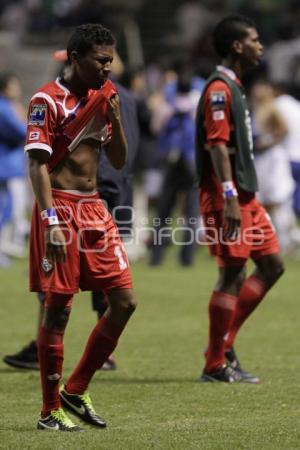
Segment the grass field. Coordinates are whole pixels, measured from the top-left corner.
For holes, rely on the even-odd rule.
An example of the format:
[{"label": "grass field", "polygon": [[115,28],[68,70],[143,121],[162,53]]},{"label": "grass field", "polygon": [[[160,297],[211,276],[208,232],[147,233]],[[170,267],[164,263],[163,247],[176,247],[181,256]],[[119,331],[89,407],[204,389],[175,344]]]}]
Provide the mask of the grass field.
[{"label": "grass field", "polygon": [[[40,432],[35,429],[40,407],[39,377],[37,372],[17,371],[0,362],[1,423],[0,430],[0,448],[13,450],[38,449],[60,450],[65,449],[104,450],[181,449],[225,450],[229,449],[274,450],[300,449],[300,352],[299,263],[288,261],[286,274],[249,321],[240,334],[236,347],[245,368],[261,377],[262,383],[257,386],[246,385],[202,384],[197,381],[203,365],[202,352],[206,344],[207,328],[207,300],[215,278],[215,267],[204,249],[200,252],[195,267],[184,270],[177,265],[176,254],[171,249],[164,267],[150,268],[143,262],[132,266],[139,306],[119,345],[117,353],[118,370],[113,373],[97,373],[89,390],[97,410],[108,422],[107,430],[96,430],[86,427],[87,432],[78,434]],[[2,269],[0,273],[1,305],[1,325],[0,329],[1,359],[5,353],[13,353],[33,337],[36,323],[37,305],[34,295],[27,292],[27,274],[26,261],[19,261],[10,269]],[[89,332],[95,321],[95,315],[91,312],[89,294],[77,295],[66,336],[65,375],[69,373],[80,354]]]}]

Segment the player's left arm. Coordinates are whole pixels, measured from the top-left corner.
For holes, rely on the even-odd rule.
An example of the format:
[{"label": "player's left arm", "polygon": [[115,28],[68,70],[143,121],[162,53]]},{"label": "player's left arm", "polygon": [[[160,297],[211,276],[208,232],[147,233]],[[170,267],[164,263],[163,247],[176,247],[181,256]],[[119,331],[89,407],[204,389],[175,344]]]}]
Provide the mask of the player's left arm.
[{"label": "player's left arm", "polygon": [[125,164],[127,160],[128,151],[126,139],[121,121],[120,104],[119,96],[116,93],[108,102],[108,107],[107,116],[110,121],[112,125],[112,137],[110,141],[107,145],[105,149],[109,160],[115,169],[121,169]]},{"label": "player's left arm", "polygon": [[224,197],[224,216],[225,236],[229,238],[236,239],[240,230],[241,218],[237,192],[234,185],[233,178],[232,165],[229,155],[231,124],[232,124],[231,109],[231,93],[227,85],[222,80],[216,80],[208,88],[205,94],[205,124],[207,141],[206,147],[209,152],[215,174],[222,186]]}]

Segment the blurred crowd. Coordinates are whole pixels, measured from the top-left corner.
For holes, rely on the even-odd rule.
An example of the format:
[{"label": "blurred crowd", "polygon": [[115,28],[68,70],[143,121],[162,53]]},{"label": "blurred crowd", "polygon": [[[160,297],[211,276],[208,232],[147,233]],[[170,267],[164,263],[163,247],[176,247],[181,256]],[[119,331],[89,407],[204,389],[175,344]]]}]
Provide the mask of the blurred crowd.
[{"label": "blurred crowd", "polygon": [[[171,236],[163,231],[174,227],[174,218],[180,218],[181,236],[177,238],[179,263],[184,266],[191,265],[202,238],[194,162],[195,111],[206,77],[216,62],[209,39],[210,31],[221,16],[232,10],[247,14],[255,20],[266,44],[263,65],[245,81],[249,96],[254,131],[255,159],[260,189],[258,197],[267,210],[278,233],[283,253],[300,257],[300,232],[298,225],[300,209],[300,30],[298,26],[300,3],[296,1],[257,1],[235,0],[198,2],[175,1],[172,13],[173,28],[164,34],[156,57],[145,57],[143,67],[120,62],[114,66],[113,77],[135,102],[139,135],[138,149],[133,152],[130,180],[133,185],[132,239],[128,245],[129,256],[132,260],[147,257],[150,265],[161,265]],[[31,192],[27,182],[26,163],[23,153],[23,148],[26,129],[26,108],[21,102],[21,74],[1,72],[0,80],[0,268],[11,264],[11,257],[22,257],[26,251],[26,242],[29,226],[31,202]],[[144,8],[154,8],[154,2],[139,0],[124,3],[116,1],[48,0],[0,1],[0,28],[8,30],[18,21],[20,37],[25,33],[50,33],[58,29],[65,29],[84,22],[95,21],[110,25],[117,22],[111,18],[111,10],[123,4],[121,10],[132,14],[138,24]]]},{"label": "blurred crowd", "polygon": [[262,40],[267,47],[266,58],[273,81],[292,83],[297,89],[300,84],[300,32],[299,28],[300,4],[298,0],[175,0],[167,0],[160,2],[148,0],[69,0],[0,0],[0,30],[11,30],[19,36],[20,42],[28,42],[32,38],[35,45],[49,44],[49,42],[60,43],[63,36],[73,27],[82,23],[97,22],[104,24],[114,31],[122,49],[122,57],[128,59],[131,66],[137,63],[134,53],[140,53],[140,45],[144,55],[144,61],[147,65],[158,59],[164,60],[168,57],[184,56],[191,61],[200,76],[207,76],[215,59],[210,39],[210,34],[216,22],[223,16],[232,12],[236,12],[247,15],[255,21],[260,31]]},{"label": "blurred crowd", "polygon": [[17,77],[13,73],[0,73],[0,267],[5,267],[10,265],[10,259],[7,255],[19,257],[24,256],[26,244],[26,239],[29,229],[29,224],[27,216],[28,212],[29,202],[28,186],[26,172],[26,166],[24,154],[24,142],[26,134],[26,115],[24,106],[20,103],[21,90],[21,86]]}]

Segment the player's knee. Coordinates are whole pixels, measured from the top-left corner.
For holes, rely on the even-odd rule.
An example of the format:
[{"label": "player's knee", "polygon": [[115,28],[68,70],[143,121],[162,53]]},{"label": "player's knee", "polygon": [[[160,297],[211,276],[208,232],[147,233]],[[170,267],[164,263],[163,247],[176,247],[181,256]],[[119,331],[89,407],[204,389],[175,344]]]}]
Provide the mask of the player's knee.
[{"label": "player's knee", "polygon": [[239,273],[236,278],[236,286],[238,291],[239,291],[244,283],[246,278],[246,274],[245,271],[243,271]]},{"label": "player's knee", "polygon": [[130,316],[135,311],[137,304],[137,302],[132,293],[126,292],[124,296],[120,299],[120,305]]},{"label": "player's knee", "polygon": [[129,316],[135,311],[137,304],[137,302],[131,290],[127,289],[123,289],[116,291],[112,292],[109,296],[110,306],[113,313],[121,312],[124,313]]},{"label": "player's knee", "polygon": [[132,296],[130,300],[128,308],[130,313],[130,314],[134,313],[135,309],[136,311],[137,304],[137,300]]},{"label": "player's knee", "polygon": [[284,266],[282,261],[279,261],[274,264],[271,265],[264,270],[263,276],[267,285],[272,286],[283,274],[285,270]]},{"label": "player's knee", "polygon": [[54,330],[64,331],[68,322],[68,321],[70,314],[71,309],[70,307],[66,307],[61,309],[48,307],[49,308],[45,308],[43,322],[43,326],[46,328]]},{"label": "player's knee", "polygon": [[233,268],[229,268],[221,270],[219,275],[219,279],[216,286],[216,290],[228,292],[228,291],[234,295],[237,295],[243,284],[246,278],[246,273],[244,267],[235,267]]},{"label": "player's knee", "polygon": [[285,268],[283,262],[279,262],[272,268],[272,272],[271,277],[273,278],[274,282],[278,280],[283,274],[285,272]]}]

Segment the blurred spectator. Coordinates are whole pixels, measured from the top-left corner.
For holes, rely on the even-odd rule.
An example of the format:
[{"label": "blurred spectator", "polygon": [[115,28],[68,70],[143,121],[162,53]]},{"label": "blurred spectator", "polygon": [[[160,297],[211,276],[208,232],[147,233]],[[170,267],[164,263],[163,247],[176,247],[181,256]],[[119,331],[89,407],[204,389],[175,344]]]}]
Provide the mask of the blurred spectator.
[{"label": "blurred spectator", "polygon": [[294,249],[295,245],[299,245],[300,239],[299,231],[296,227],[296,221],[292,206],[292,197],[294,189],[294,182],[291,173],[288,154],[283,145],[283,140],[287,135],[288,129],[281,114],[276,106],[274,92],[270,83],[263,81],[259,81],[254,84],[251,97],[252,101],[255,136],[255,149],[256,153],[255,162],[259,187],[259,191],[258,195],[259,199],[270,215],[277,232],[283,254],[288,253]]},{"label": "blurred spectator", "polygon": [[10,73],[2,73],[0,76],[0,178],[2,185],[6,184],[7,188],[7,192],[10,197],[10,210],[6,218],[9,222],[2,231],[1,236],[1,247],[3,251],[14,256],[19,256],[23,254],[25,250],[25,240],[29,227],[26,218],[26,212],[28,204],[27,190],[26,169],[25,159],[23,149],[24,141],[26,133],[25,116],[22,107],[19,102],[21,91],[20,84],[16,76]]},{"label": "blurred spectator", "polygon": [[150,203],[157,198],[160,193],[161,183],[161,156],[159,153],[157,145],[157,139],[151,130],[152,104],[154,96],[149,96],[147,78],[143,67],[127,74],[127,78],[124,82],[126,86],[130,89],[137,103],[137,109],[138,121],[140,132],[140,143],[135,166],[136,173],[142,173],[143,179],[143,190]]},{"label": "blurred spectator", "polygon": [[275,103],[277,108],[281,114],[287,126],[287,133],[282,143],[287,151],[291,165],[292,173],[296,186],[294,193],[293,202],[294,210],[298,217],[300,217],[300,102],[292,96],[287,94],[284,85],[276,85],[275,90],[275,96],[276,94]]},{"label": "blurred spectator", "polygon": [[203,2],[198,2],[186,1],[177,10],[175,14],[175,18],[178,28],[177,39],[181,39],[182,44],[188,47],[198,38],[199,39],[208,34],[222,14],[221,6],[225,7],[223,2],[219,6],[219,10],[216,14],[212,5],[215,1],[210,2],[210,7],[203,4]]},{"label": "blurred spectator", "polygon": [[290,40],[282,40],[277,41],[267,50],[266,55],[269,67],[269,72],[272,82],[277,83],[288,83],[296,85],[300,85],[300,36]]},{"label": "blurred spectator", "polygon": [[[0,237],[1,239],[3,226],[6,222],[9,209],[9,198],[6,181],[0,179]],[[6,267],[10,266],[11,262],[9,258],[2,252],[1,247],[0,249],[0,268]],[[0,155],[0,159],[1,161],[1,157]]]},{"label": "blurred spectator", "polygon": [[159,223],[156,227],[156,237],[151,248],[150,265],[161,265],[167,240],[163,231],[164,227],[171,229],[169,221],[172,211],[176,204],[177,196],[180,191],[184,194],[183,209],[184,223],[180,223],[180,227],[183,231],[183,237],[181,242],[179,259],[181,264],[187,266],[193,263],[195,248],[195,234],[198,223],[198,213],[197,190],[195,186],[195,145],[194,141],[195,135],[195,113],[200,94],[192,90],[192,78],[190,74],[182,72],[179,76],[177,82],[177,92],[170,104],[166,102],[154,113],[155,129],[159,137],[159,147],[166,160],[166,171],[164,175],[162,191],[159,201],[155,220]]}]

